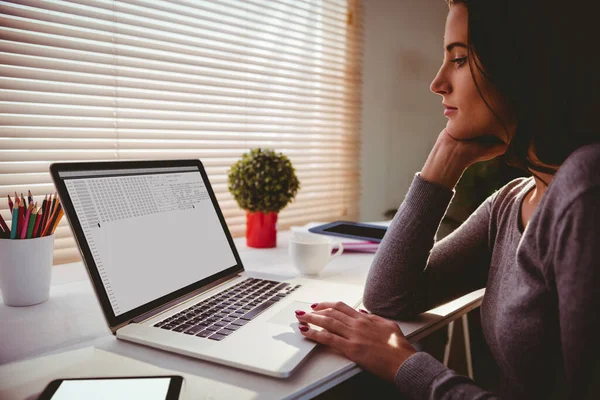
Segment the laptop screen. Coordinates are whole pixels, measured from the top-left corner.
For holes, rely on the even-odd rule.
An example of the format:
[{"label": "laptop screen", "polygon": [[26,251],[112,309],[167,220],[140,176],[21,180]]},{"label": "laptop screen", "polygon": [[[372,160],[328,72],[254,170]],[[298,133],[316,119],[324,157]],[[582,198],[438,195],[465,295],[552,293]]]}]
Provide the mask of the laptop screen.
[{"label": "laptop screen", "polygon": [[72,171],[59,171],[59,178],[63,181],[95,263],[114,315],[118,316],[225,270],[238,264],[198,167],[192,166],[174,167],[111,169]]}]

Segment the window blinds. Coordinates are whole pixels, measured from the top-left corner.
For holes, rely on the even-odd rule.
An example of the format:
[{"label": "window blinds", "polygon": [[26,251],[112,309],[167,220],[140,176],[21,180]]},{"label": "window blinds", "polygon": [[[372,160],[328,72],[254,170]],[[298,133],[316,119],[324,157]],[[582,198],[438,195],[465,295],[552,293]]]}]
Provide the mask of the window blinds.
[{"label": "window blinds", "polygon": [[[358,219],[362,46],[361,0],[118,0],[20,0],[0,2],[0,212],[8,222],[7,193],[32,191],[37,202],[54,189],[47,169],[52,161],[198,158],[203,161],[231,232],[235,237],[245,234],[245,215],[227,190],[227,171],[249,148],[270,147],[287,155],[294,165],[302,186],[294,202],[279,214],[279,229],[316,220]],[[54,263],[74,261],[80,257],[65,219],[56,232]]]}]

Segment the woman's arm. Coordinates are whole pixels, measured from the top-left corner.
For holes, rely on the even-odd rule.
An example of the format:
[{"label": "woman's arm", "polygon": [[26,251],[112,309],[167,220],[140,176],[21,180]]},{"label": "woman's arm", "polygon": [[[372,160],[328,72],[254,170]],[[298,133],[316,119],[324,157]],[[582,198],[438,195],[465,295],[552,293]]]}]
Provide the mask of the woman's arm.
[{"label": "woman's arm", "polygon": [[490,211],[493,197],[487,199],[454,233],[435,244],[435,235],[453,194],[452,190],[466,167],[477,161],[489,159],[504,151],[505,147],[474,142],[456,141],[442,131],[420,174],[415,177],[407,195],[392,222],[376,255],[368,276],[363,302],[371,312],[390,318],[406,318],[427,310],[461,295],[485,286],[490,257],[489,240]]},{"label": "woman's arm", "polygon": [[424,352],[419,352],[407,359],[398,370],[394,378],[394,382],[402,394],[408,399],[426,399],[439,400],[454,399],[487,400],[498,399],[497,395],[489,392],[481,388],[472,380],[465,376],[459,375],[454,371],[446,367],[429,354]]},{"label": "woman's arm", "polygon": [[[465,168],[477,161],[484,161],[505,152],[506,145],[486,141],[468,140],[456,141],[443,129],[421,173],[415,178],[407,196],[384,238],[371,268],[363,301],[372,311],[387,317],[399,317],[414,314],[463,291],[483,286],[487,272],[485,258],[489,259],[488,243],[490,212],[492,199],[488,199],[457,231],[434,246],[435,233],[453,194],[452,190]],[[344,303],[314,303],[313,312],[295,311],[301,334],[313,341],[335,348],[365,369],[387,380],[399,382],[404,378],[415,376],[409,387],[426,392],[430,384],[439,378],[468,396],[490,399],[490,394],[475,386],[473,382],[437,365],[430,365],[408,342],[396,323],[373,314],[358,312]],[[323,330],[311,329],[309,323],[324,328]],[[412,365],[408,370],[401,368],[403,364]],[[410,374],[420,368],[420,374]]]},{"label": "woman's arm", "polygon": [[452,195],[452,191],[426,181],[416,176],[406,197],[393,220],[382,242],[370,269],[363,298],[363,302],[369,311],[385,317],[399,319],[413,316],[465,294],[485,286],[490,257],[489,242],[490,213],[493,196],[486,200],[460,227],[447,237],[434,244],[434,237]]},{"label": "woman's arm", "polygon": [[[473,381],[450,370],[426,353],[417,353],[408,342],[396,323],[373,314],[359,312],[344,303],[319,303],[312,305],[314,312],[308,313],[297,311],[296,317],[300,323],[299,329],[303,336],[322,344],[332,347],[352,360],[366,370],[386,380],[395,382],[401,393],[410,399],[493,399],[494,395],[478,387]],[[321,326],[324,330],[311,329],[309,324]]]},{"label": "woman's arm", "polygon": [[600,342],[598,336],[600,325],[600,188],[596,186],[577,197],[561,215],[556,227],[556,242],[548,244],[551,256],[549,263],[552,267],[550,272],[554,277],[557,292],[561,347],[565,373],[569,390],[568,397],[584,399],[599,398],[600,394]]}]

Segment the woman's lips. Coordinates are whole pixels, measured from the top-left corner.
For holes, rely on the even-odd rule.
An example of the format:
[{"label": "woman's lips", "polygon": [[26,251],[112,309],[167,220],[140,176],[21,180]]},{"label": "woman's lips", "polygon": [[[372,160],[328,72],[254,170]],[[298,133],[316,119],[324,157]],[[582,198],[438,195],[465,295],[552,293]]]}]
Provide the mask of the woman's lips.
[{"label": "woman's lips", "polygon": [[446,107],[444,111],[444,115],[446,116],[450,116],[451,115],[457,111],[457,108],[450,107]]}]

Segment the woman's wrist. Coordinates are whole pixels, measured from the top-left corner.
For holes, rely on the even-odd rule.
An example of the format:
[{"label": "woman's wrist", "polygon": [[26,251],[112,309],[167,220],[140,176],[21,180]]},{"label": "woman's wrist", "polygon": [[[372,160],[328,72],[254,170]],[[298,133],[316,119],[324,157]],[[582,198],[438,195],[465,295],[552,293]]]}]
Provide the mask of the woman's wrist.
[{"label": "woman's wrist", "polygon": [[405,348],[403,352],[401,352],[399,357],[395,360],[395,364],[393,366],[393,373],[391,376],[393,382],[395,378],[395,377],[402,366],[410,357],[417,353],[416,348],[415,350],[413,346],[409,346]]},{"label": "woman's wrist", "polygon": [[419,174],[421,178],[433,183],[439,184],[452,190],[458,182],[464,171],[468,167],[469,163],[462,159],[458,147],[442,139],[436,142],[428,157],[424,166]]}]

